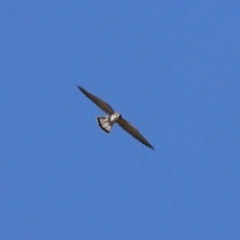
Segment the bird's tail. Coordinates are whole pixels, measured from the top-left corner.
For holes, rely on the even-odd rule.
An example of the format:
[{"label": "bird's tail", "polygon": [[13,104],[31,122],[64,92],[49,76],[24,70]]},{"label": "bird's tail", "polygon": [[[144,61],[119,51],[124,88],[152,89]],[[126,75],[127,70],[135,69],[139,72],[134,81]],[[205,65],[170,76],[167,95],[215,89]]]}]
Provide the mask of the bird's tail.
[{"label": "bird's tail", "polygon": [[105,131],[105,132],[110,133],[112,126],[107,120],[107,117],[97,117],[97,121],[100,128]]}]

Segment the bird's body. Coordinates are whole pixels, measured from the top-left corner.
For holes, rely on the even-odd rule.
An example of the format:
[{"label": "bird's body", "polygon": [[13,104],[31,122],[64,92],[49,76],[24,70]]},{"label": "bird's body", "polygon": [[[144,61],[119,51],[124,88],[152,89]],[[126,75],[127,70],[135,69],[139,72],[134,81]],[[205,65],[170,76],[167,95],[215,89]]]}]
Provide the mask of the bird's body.
[{"label": "bird's body", "polygon": [[118,121],[119,117],[121,117],[121,115],[119,113],[115,112],[114,114],[107,116],[109,122],[114,123]]},{"label": "bird's body", "polygon": [[78,86],[81,92],[85,95],[92,101],[108,115],[103,117],[98,116],[97,119],[98,124],[100,128],[104,131],[108,133],[110,133],[110,132],[112,128],[115,123],[119,124],[121,127],[135,138],[148,147],[154,150],[154,148],[142,135],[133,125],[124,119],[123,120],[122,115],[114,111],[111,106],[99,98],[87,91],[83,88]]}]

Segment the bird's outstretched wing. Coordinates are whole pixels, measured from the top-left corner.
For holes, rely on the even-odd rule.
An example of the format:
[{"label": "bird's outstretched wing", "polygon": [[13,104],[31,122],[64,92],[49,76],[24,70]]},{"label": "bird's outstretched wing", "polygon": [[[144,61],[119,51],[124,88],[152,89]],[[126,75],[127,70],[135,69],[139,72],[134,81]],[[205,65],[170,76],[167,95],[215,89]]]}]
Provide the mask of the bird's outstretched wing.
[{"label": "bird's outstretched wing", "polygon": [[106,113],[109,114],[113,114],[115,112],[110,105],[105,102],[99,98],[90,93],[83,88],[84,87],[79,86],[78,87],[83,94],[85,95],[93,102],[101,109]]},{"label": "bird's outstretched wing", "polygon": [[133,125],[121,117],[118,121],[118,124],[126,131],[135,138],[142,143],[148,147],[154,150],[155,150],[154,148],[142,135]]}]

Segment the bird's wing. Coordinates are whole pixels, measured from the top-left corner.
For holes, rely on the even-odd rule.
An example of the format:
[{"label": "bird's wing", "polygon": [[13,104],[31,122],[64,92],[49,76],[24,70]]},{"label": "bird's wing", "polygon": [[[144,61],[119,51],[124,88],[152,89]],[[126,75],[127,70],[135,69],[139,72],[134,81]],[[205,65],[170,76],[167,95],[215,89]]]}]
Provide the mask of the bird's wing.
[{"label": "bird's wing", "polygon": [[79,86],[78,87],[83,94],[85,95],[93,102],[101,109],[106,113],[109,114],[113,114],[115,112],[110,105],[105,102],[99,98],[90,93],[83,88],[84,87]]},{"label": "bird's wing", "polygon": [[148,147],[154,150],[155,150],[154,148],[142,135],[133,125],[121,117],[118,121],[118,124],[126,131],[131,135],[142,143],[146,145]]}]

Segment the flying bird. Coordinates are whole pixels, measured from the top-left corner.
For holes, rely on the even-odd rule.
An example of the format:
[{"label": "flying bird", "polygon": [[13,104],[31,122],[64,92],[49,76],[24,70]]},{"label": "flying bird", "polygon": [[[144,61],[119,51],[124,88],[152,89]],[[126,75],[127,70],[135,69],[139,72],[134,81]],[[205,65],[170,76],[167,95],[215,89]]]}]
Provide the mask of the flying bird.
[{"label": "flying bird", "polygon": [[143,136],[132,124],[124,119],[121,114],[118,113],[114,111],[112,107],[107,103],[94,95],[87,91],[83,88],[83,87],[79,86],[78,87],[82,93],[86,96],[101,109],[108,115],[103,117],[98,116],[97,119],[96,117],[99,126],[102,130],[108,133],[110,133],[111,130],[115,122],[116,123],[120,125],[120,127],[121,127],[136,139],[148,147],[154,150],[156,150],[154,148]]}]

